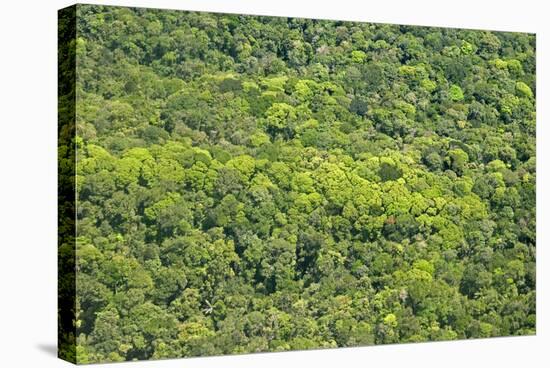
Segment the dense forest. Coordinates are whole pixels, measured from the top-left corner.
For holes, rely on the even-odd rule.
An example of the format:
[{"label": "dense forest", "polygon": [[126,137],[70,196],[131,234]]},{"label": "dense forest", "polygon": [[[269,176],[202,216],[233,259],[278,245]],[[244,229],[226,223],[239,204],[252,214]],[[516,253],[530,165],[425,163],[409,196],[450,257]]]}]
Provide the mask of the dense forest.
[{"label": "dense forest", "polygon": [[72,336],[78,363],[85,363],[492,337],[535,333],[535,35],[529,34],[319,20],[80,5],[76,13],[76,36],[69,44],[76,60],[76,136],[60,148],[60,160],[71,158],[76,148],[76,295]]}]

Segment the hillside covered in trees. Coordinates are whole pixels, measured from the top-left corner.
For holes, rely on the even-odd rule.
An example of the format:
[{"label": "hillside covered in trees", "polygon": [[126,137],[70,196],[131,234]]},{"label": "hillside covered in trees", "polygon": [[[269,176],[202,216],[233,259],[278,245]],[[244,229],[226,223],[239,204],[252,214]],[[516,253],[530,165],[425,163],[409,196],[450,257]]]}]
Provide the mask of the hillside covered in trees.
[{"label": "hillside covered in trees", "polygon": [[[75,341],[78,363],[85,363],[461,339],[535,333],[535,36],[529,34],[300,19],[79,5],[77,9],[76,64],[76,184],[77,204]],[[60,157],[71,154],[61,146]]]}]

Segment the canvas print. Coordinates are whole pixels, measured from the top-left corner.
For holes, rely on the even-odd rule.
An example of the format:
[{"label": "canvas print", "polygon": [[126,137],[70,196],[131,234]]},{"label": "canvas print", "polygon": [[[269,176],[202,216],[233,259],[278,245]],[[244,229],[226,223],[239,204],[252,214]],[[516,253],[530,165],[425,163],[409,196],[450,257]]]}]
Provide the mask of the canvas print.
[{"label": "canvas print", "polygon": [[76,5],[59,11],[59,357],[78,364],[452,340],[535,334],[536,323],[535,151],[535,34],[494,31],[89,5]]}]

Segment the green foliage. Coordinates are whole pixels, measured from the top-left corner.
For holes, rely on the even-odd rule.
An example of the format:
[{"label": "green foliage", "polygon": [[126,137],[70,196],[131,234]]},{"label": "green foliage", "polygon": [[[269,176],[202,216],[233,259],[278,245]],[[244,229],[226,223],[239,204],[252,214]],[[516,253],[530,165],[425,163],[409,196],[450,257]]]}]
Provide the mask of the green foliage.
[{"label": "green foliage", "polygon": [[78,269],[76,308],[74,322],[76,350],[65,352],[82,363],[454,339],[535,333],[535,37],[524,34],[216,14],[87,5],[78,5],[76,137],[60,144],[60,168],[67,171],[76,159],[78,236],[75,256],[65,240],[60,250],[70,269]]},{"label": "green foliage", "polygon": [[454,101],[461,101],[464,99],[464,95],[462,89],[457,85],[452,85],[449,90],[449,95],[451,100]]},{"label": "green foliage", "polygon": [[524,97],[532,98],[533,97],[533,93],[529,86],[525,83],[521,81],[517,81],[515,87],[517,92],[519,96]]},{"label": "green foliage", "polygon": [[292,137],[295,127],[295,123],[297,119],[296,109],[292,106],[285,103],[274,103],[266,112],[266,130],[271,136],[275,137],[281,134],[286,138]]},{"label": "green foliage", "polygon": [[437,84],[433,81],[428,79],[423,79],[420,84],[422,88],[431,93],[432,92],[437,88]]},{"label": "green foliage", "polygon": [[360,50],[353,50],[351,54],[352,61],[355,63],[363,63],[365,60],[367,56],[367,55],[364,51]]}]

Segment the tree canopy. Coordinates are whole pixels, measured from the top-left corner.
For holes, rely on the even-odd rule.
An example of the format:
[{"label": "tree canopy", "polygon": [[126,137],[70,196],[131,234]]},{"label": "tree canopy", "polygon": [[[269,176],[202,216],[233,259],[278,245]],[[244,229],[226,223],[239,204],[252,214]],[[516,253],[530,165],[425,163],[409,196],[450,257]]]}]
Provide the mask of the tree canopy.
[{"label": "tree canopy", "polygon": [[76,359],[81,363],[460,339],[535,333],[535,36],[528,34],[275,17],[251,16],[85,5],[77,5],[76,43],[76,252],[77,288],[75,317]]}]

